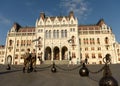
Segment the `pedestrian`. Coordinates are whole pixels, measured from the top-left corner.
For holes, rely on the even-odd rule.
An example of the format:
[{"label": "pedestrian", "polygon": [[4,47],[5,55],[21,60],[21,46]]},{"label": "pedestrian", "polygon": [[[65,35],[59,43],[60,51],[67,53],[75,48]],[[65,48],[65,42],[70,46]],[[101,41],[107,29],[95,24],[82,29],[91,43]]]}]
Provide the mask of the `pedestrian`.
[{"label": "pedestrian", "polygon": [[88,58],[86,56],[85,61],[85,63],[88,64]]},{"label": "pedestrian", "polygon": [[36,72],[36,52],[34,48],[33,51],[31,54],[31,64],[34,72]]},{"label": "pedestrian", "polygon": [[31,71],[29,69],[31,61],[31,56],[30,49],[28,48],[26,53],[24,55],[24,62],[23,73],[25,73],[26,68],[28,73]]}]

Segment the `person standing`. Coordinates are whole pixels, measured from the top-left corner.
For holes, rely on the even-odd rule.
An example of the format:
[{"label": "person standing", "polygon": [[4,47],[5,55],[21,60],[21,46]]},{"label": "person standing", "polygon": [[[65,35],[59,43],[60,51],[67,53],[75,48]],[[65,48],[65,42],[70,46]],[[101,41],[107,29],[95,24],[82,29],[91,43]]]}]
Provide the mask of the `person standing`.
[{"label": "person standing", "polygon": [[31,60],[31,56],[30,49],[28,48],[26,53],[24,55],[24,62],[23,73],[25,73],[25,69],[27,69],[27,72],[31,72],[29,70]]},{"label": "person standing", "polygon": [[35,73],[36,71],[36,53],[34,48],[33,51],[31,54],[31,64],[34,71]]},{"label": "person standing", "polygon": [[88,58],[86,56],[85,61],[85,63],[88,64]]}]

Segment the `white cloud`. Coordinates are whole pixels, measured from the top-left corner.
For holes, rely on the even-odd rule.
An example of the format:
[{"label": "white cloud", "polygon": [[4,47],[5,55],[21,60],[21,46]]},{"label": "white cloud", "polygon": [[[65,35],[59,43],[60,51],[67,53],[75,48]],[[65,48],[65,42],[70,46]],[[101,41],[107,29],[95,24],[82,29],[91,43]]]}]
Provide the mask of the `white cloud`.
[{"label": "white cloud", "polygon": [[91,9],[90,10],[90,6],[89,8],[88,5],[89,3],[84,0],[61,0],[60,6],[61,8],[66,10],[67,13],[71,11],[73,11],[76,17],[80,20],[81,20],[81,21],[86,19],[88,14],[89,14]]},{"label": "white cloud", "polygon": [[11,20],[10,20],[5,17],[1,15],[0,16],[0,24],[8,24],[6,25],[11,24]]}]

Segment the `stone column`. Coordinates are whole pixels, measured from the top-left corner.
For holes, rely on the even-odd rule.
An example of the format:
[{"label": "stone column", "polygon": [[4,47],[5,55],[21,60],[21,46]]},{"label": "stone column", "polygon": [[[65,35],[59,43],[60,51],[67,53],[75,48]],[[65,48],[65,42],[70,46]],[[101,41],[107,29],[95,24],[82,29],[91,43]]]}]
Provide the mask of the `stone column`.
[{"label": "stone column", "polygon": [[59,58],[60,62],[62,60],[62,56],[61,47],[60,50],[60,60]]},{"label": "stone column", "polygon": [[51,61],[53,61],[54,56],[54,52],[52,48],[51,57]]}]

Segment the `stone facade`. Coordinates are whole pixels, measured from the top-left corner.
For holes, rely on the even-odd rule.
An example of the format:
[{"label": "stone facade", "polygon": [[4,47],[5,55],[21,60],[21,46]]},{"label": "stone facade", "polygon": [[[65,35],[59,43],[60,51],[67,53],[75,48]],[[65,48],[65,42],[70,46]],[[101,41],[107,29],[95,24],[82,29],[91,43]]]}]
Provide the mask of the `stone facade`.
[{"label": "stone facade", "polygon": [[5,47],[6,46],[2,45],[0,47],[0,64],[4,64],[5,60],[5,55],[4,57],[5,53]]},{"label": "stone facade", "polygon": [[[71,58],[72,64],[78,64],[86,59],[87,57],[89,65],[90,64],[103,64],[103,62],[102,57],[103,59],[105,55],[109,53],[111,56],[111,63],[120,63],[120,50],[119,52],[120,47],[118,47],[119,45],[120,44],[116,42],[114,34],[112,32],[111,28],[105,24],[104,20],[102,18],[97,24],[91,25],[79,25],[78,22],[77,18],[75,17],[73,12],[70,12],[68,16],[60,16],[46,17],[44,13],[42,13],[40,14],[40,18],[37,19],[35,27],[23,27],[16,23],[15,22],[13,26],[10,30],[7,35],[5,49],[5,59],[4,63],[6,64],[8,62],[8,58],[11,62],[11,64],[23,64],[23,56],[26,51],[27,48],[30,48],[31,51],[31,53],[34,48],[36,51],[36,55],[41,58],[43,62],[51,62],[55,61],[59,62],[70,61]],[[39,60],[37,58],[37,64],[40,64]]]}]

